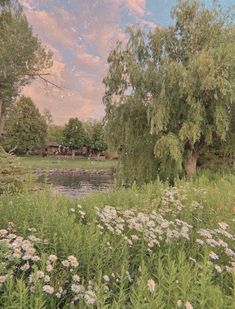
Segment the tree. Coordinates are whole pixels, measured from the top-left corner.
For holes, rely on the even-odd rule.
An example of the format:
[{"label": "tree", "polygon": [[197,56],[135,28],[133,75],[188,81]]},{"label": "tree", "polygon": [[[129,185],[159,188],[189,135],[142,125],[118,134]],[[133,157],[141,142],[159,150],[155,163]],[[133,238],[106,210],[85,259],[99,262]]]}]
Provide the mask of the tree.
[{"label": "tree", "polygon": [[53,118],[51,113],[50,110],[49,110],[46,108],[45,107],[42,113],[43,116],[46,122],[48,127],[52,126],[53,122]]},{"label": "tree", "polygon": [[1,42],[0,47],[0,137],[3,132],[4,116],[8,108],[18,94],[21,88],[37,77],[45,79],[43,76],[48,74],[45,70],[51,67],[52,63],[52,55],[50,51],[47,51],[38,38],[32,33],[32,29],[29,25],[27,19],[22,10],[17,0],[0,1],[0,38]]},{"label": "tree", "polygon": [[44,147],[45,145],[47,133],[47,126],[46,122],[44,118],[34,104],[31,98],[22,96],[12,108],[11,112],[9,113],[9,117],[6,121],[6,135],[4,141],[5,147],[9,150],[25,153],[29,150]]},{"label": "tree", "polygon": [[[130,112],[128,121],[132,124],[139,118],[139,130],[150,135],[154,139],[153,152],[159,164],[155,171],[166,178],[178,175],[184,171],[189,179],[195,173],[197,161],[201,151],[213,144],[215,139],[226,140],[229,132],[234,101],[235,53],[235,42],[234,29],[226,15],[216,5],[210,10],[198,1],[185,1],[179,1],[172,13],[175,23],[165,29],[158,27],[147,35],[140,29],[134,30],[129,28],[130,38],[124,49],[120,42],[108,57],[109,71],[104,81],[106,89],[104,100],[106,107],[106,117],[111,134],[115,135],[114,126],[117,121],[121,129],[119,143],[123,143],[131,132],[126,127],[125,110],[130,106],[136,106]],[[136,115],[136,111],[142,109],[146,116],[145,118]],[[124,152],[127,145],[123,145]]]},{"label": "tree", "polygon": [[67,124],[65,126],[63,134],[63,143],[66,147],[67,146],[74,148],[79,148],[87,145],[88,139],[88,137],[82,125],[82,122],[77,118],[71,118]]},{"label": "tree", "polygon": [[62,126],[52,124],[48,127],[48,131],[47,140],[50,142],[55,142],[59,144],[63,144],[64,127]]},{"label": "tree", "polygon": [[22,166],[19,160],[15,157],[6,153],[0,145],[0,180],[1,178],[0,185],[0,195],[5,191],[15,192],[15,191],[19,192],[19,190],[24,188],[28,182],[29,174],[30,176],[29,170]]},{"label": "tree", "polygon": [[89,144],[90,148],[94,151],[103,151],[107,149],[107,145],[105,141],[105,135],[104,128],[103,124],[99,121],[88,121],[90,122],[85,122],[84,121],[83,126],[89,139]]}]

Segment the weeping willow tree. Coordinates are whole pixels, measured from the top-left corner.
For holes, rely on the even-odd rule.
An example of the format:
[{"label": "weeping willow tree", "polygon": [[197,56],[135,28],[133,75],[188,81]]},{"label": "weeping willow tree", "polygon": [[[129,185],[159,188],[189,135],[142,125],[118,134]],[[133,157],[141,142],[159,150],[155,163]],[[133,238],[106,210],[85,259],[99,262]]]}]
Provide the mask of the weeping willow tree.
[{"label": "weeping willow tree", "polygon": [[226,141],[229,134],[235,95],[234,88],[235,39],[232,21],[216,4],[211,10],[198,1],[179,1],[177,5],[172,11],[173,25],[165,29],[157,27],[154,31],[147,34],[140,29],[129,29],[129,40],[124,47],[120,42],[110,54],[108,59],[109,67],[108,73],[104,80],[105,88],[104,103],[106,107],[106,120],[111,142],[120,152],[123,179],[131,180],[150,180],[159,175],[164,178],[171,178],[183,173],[190,179],[195,172],[198,158],[202,150],[208,148],[216,140]]}]

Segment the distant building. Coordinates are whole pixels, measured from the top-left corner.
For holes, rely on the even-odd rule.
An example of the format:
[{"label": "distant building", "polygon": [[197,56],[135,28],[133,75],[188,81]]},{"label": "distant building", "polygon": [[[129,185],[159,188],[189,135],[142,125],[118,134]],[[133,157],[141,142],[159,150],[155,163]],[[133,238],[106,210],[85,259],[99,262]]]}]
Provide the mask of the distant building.
[{"label": "distant building", "polygon": [[46,149],[45,149],[48,155],[54,155],[59,153],[60,151],[60,145],[58,143],[54,142],[48,142]]}]

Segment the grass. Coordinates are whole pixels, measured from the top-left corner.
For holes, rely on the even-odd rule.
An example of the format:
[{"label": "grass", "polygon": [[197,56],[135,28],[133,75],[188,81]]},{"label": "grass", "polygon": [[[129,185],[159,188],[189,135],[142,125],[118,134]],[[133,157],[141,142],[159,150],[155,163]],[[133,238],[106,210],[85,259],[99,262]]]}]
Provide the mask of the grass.
[{"label": "grass", "polygon": [[20,161],[24,167],[35,169],[35,168],[48,169],[87,169],[104,170],[111,169],[116,166],[116,161],[110,160],[99,161],[87,159],[88,158],[81,159],[77,159],[79,158],[72,159],[72,157],[62,157],[50,156],[42,158],[41,156],[27,156],[23,157],[19,157]]},{"label": "grass", "polygon": [[[112,190],[107,193],[94,193],[89,196],[75,201],[62,196],[56,198],[49,191],[35,192],[26,191],[14,195],[6,193],[0,197],[0,229],[8,229],[8,235],[1,236],[0,249],[0,280],[4,281],[0,290],[0,308],[102,308],[167,309],[187,308],[208,309],[235,309],[235,259],[234,253],[235,229],[235,176],[229,175],[209,177],[203,173],[190,183],[179,180],[174,188],[170,188],[164,183],[158,182],[139,188],[135,186],[129,189]],[[34,262],[26,257],[25,249],[21,249],[22,255],[17,258],[12,258],[17,241],[13,246],[12,233],[31,240],[36,251],[33,255],[39,256],[41,260]],[[71,256],[77,258],[79,266],[65,266],[60,262],[70,260]],[[44,277],[32,280],[39,270],[44,272]],[[56,255],[58,261],[50,262],[49,254]],[[30,267],[26,271],[20,268],[28,262]],[[73,278],[75,274],[80,276],[80,283]],[[2,246],[7,240],[11,248]],[[49,263],[54,270],[46,270]],[[46,283],[45,276],[50,276],[50,281]],[[60,287],[64,290],[58,295]],[[17,243],[20,248],[22,239]],[[198,238],[203,243],[199,245]]]}]

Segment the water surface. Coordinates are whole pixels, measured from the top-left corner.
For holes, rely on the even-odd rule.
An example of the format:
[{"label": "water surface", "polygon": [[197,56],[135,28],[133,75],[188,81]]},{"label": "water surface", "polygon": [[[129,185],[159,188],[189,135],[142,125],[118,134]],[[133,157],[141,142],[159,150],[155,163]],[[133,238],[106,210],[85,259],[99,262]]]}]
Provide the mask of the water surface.
[{"label": "water surface", "polygon": [[55,193],[62,193],[68,196],[73,197],[85,196],[92,192],[97,191],[104,191],[108,189],[112,185],[113,181],[112,176],[107,174],[90,174],[88,173],[84,174],[80,174],[68,172],[68,173],[53,172],[46,175],[40,175],[38,180],[42,183],[46,183],[51,184],[53,189]]}]

